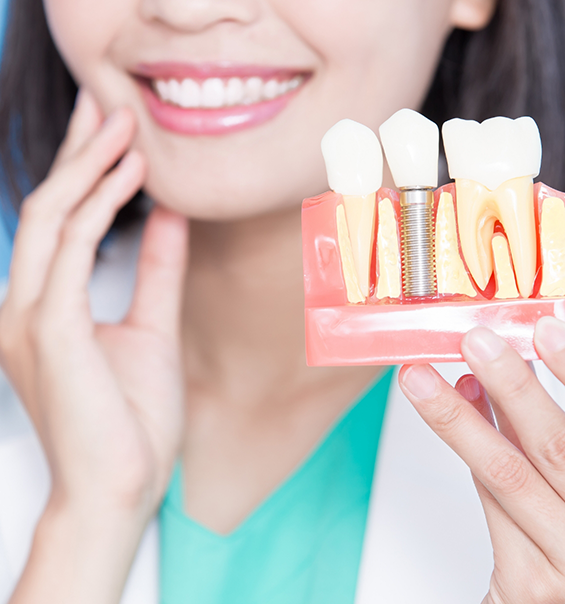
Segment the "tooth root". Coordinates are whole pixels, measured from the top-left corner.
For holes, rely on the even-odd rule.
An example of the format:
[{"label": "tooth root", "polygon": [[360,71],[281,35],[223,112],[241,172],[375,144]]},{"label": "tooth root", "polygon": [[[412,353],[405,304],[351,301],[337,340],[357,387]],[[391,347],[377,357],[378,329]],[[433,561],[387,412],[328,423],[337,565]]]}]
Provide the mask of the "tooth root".
[{"label": "tooth root", "polygon": [[400,248],[396,217],[392,203],[390,199],[387,198],[379,202],[378,211],[377,258],[378,258],[378,280],[376,297],[380,299],[389,298],[399,298],[401,294],[401,273]]},{"label": "tooth root", "polygon": [[351,241],[348,228],[344,205],[339,203],[336,213],[337,232],[344,278],[349,303],[363,303],[365,299],[359,285]]},{"label": "tooth root", "polygon": [[531,177],[523,177],[507,181],[493,192],[475,181],[460,179],[456,180],[458,226],[462,252],[470,272],[480,289],[484,289],[489,282],[493,269],[493,259],[491,243],[497,219],[503,224],[509,243],[516,272],[519,292],[524,299],[531,295],[536,274],[537,248],[533,196],[533,181]]},{"label": "tooth root", "polygon": [[525,177],[508,181],[496,191],[499,211],[499,218],[503,225],[509,245],[516,274],[518,289],[522,298],[527,298],[532,294],[537,268],[537,241],[535,224],[533,179]]},{"label": "tooth root", "polygon": [[492,246],[495,268],[495,275],[497,288],[495,298],[500,299],[514,299],[519,297],[518,291],[510,257],[510,252],[507,240],[505,236],[501,234],[496,234],[492,240]]},{"label": "tooth root", "polygon": [[543,267],[542,272],[542,282],[539,294],[543,297],[560,297],[565,296],[565,205],[562,199],[554,197],[543,200],[540,227],[540,235]]},{"label": "tooth root", "polygon": [[495,217],[485,215],[485,193],[487,189],[480,184],[474,181],[459,179],[456,184],[457,217],[459,234],[462,252],[470,272],[475,281],[480,289],[484,290],[490,279],[493,269],[492,251],[490,243],[494,229]]},{"label": "tooth root", "polygon": [[459,251],[453,196],[449,193],[443,192],[440,197],[437,210],[435,246],[436,252],[436,267],[438,294],[461,294],[476,298],[477,293],[467,273]]},{"label": "tooth root", "polygon": [[376,193],[365,196],[344,196],[344,204],[353,257],[358,279],[358,283],[362,294],[365,298],[369,296],[371,259],[374,236],[374,232],[376,208]]}]

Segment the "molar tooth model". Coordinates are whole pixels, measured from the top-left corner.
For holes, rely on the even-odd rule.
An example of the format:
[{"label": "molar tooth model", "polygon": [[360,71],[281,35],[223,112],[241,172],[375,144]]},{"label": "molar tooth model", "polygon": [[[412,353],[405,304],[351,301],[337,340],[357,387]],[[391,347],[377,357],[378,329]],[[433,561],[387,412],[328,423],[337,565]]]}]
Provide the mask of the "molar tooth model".
[{"label": "molar tooth model", "polygon": [[350,120],[341,121],[329,130],[321,143],[332,191],[304,201],[302,212],[306,314],[307,353],[309,365],[338,365],[416,363],[461,360],[460,345],[463,335],[476,325],[488,326],[508,341],[527,360],[537,358],[533,343],[534,325],[541,316],[550,315],[565,319],[565,209],[565,194],[533,182],[541,166],[541,143],[538,128],[532,118],[494,118],[481,123],[456,119],[444,124],[443,135],[450,175],[456,182],[436,190],[439,134],[436,125],[412,110],[401,110],[381,126],[380,135],[393,176],[400,193],[382,187],[382,151],[376,135],[368,128]]}]

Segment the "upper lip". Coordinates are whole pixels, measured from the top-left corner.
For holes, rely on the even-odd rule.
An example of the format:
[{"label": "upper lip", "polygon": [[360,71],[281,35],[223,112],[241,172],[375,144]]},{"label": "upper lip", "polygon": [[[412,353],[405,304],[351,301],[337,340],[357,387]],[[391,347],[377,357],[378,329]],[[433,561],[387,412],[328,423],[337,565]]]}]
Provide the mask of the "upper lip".
[{"label": "upper lip", "polygon": [[298,75],[308,76],[312,70],[300,68],[255,65],[251,64],[239,64],[227,62],[193,63],[167,62],[157,62],[155,63],[140,63],[131,71],[138,76],[150,79],[182,79],[189,78],[197,80],[204,80],[210,78],[220,78],[224,79],[234,77],[244,78],[259,77],[263,79],[290,79]]}]

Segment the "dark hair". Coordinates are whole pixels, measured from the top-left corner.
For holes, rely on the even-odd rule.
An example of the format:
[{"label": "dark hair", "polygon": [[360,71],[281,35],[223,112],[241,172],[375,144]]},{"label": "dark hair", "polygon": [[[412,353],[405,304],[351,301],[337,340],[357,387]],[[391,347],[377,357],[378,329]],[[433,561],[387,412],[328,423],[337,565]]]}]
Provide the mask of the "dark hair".
[{"label": "dark hair", "polygon": [[[565,190],[565,5],[563,0],[498,0],[496,11],[489,25],[479,32],[456,30],[449,37],[422,111],[440,125],[452,117],[482,120],[497,115],[513,116],[530,115],[538,122],[542,136],[545,156],[541,178],[553,187]],[[3,193],[17,210],[26,191],[39,183],[46,175],[64,135],[77,91],[76,85],[65,66],[49,33],[41,0],[11,0],[0,75],[0,165],[3,171]],[[126,209],[125,222],[132,221]]]}]

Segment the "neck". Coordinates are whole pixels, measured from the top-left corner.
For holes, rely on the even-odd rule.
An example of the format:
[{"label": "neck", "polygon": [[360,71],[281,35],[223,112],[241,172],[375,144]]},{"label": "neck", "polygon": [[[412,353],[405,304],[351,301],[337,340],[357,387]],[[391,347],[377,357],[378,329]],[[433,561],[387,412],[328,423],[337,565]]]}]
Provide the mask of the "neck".
[{"label": "neck", "polygon": [[376,372],[374,368],[354,368],[347,370],[337,368],[313,369],[306,366],[305,352],[300,207],[295,207],[284,211],[244,220],[218,223],[193,222],[191,226],[191,257],[188,275],[184,327],[189,384],[212,389],[226,401],[251,403],[272,399],[274,393],[287,399],[294,392],[330,386],[347,374],[361,374],[361,382],[367,382]]}]

